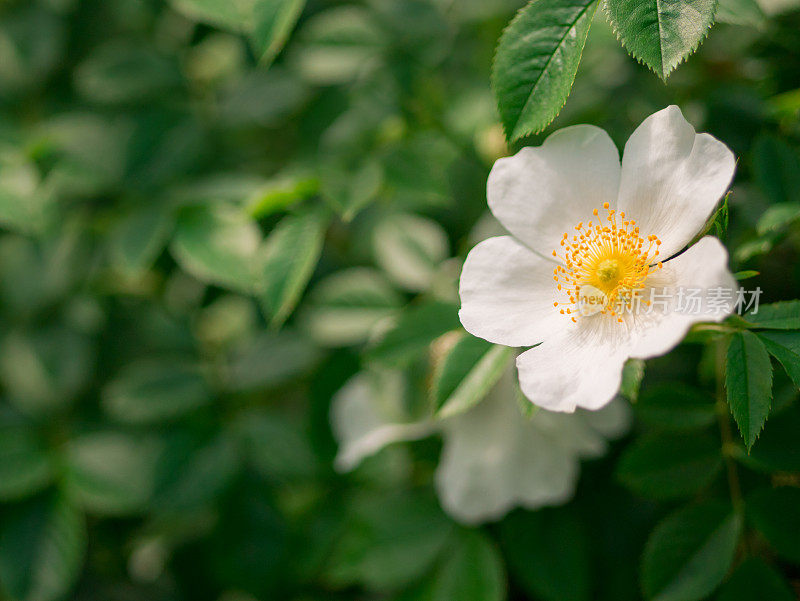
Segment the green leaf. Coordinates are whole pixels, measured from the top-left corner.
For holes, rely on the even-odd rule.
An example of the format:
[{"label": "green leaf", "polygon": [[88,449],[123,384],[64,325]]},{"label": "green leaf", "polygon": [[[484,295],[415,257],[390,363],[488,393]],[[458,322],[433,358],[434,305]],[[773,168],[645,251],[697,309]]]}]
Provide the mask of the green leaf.
[{"label": "green leaf", "polygon": [[640,359],[628,359],[623,367],[622,380],[620,390],[620,394],[629,400],[634,403],[638,401],[639,393],[642,381],[644,377],[645,362]]},{"label": "green leaf", "polygon": [[346,530],[336,543],[331,554],[326,579],[337,587],[359,583],[372,590],[390,590],[416,582],[428,571],[442,551],[452,530],[452,524],[439,509],[435,499],[419,493],[412,494],[397,492],[386,494],[368,494],[358,498],[350,509]]},{"label": "green leaf", "polygon": [[396,284],[412,292],[425,291],[430,287],[443,260],[450,256],[449,242],[445,231],[438,223],[430,219],[410,214],[394,214],[386,217],[375,226],[372,235],[372,247],[376,262]]},{"label": "green leaf", "polygon": [[717,4],[717,0],[607,0],[606,5],[609,21],[624,46],[632,56],[646,65],[660,77],[665,80],[674,68],[694,52],[705,37],[713,23]]},{"label": "green leaf", "polygon": [[720,591],[716,601],[751,601],[755,599],[762,599],[772,601],[796,601],[796,596],[780,572],[759,557],[752,557],[740,564]]},{"label": "green leaf", "polygon": [[513,348],[494,345],[484,340],[465,334],[452,348],[439,364],[435,372],[431,393],[434,407],[439,418],[445,418],[464,412],[482,400],[504,372],[515,352]]},{"label": "green leaf", "polygon": [[722,582],[733,560],[742,528],[741,516],[731,511],[729,506],[715,501],[683,508],[672,514],[659,523],[649,537],[644,551],[642,567],[642,584],[645,596],[650,601],[697,601],[706,597]]},{"label": "green leaf", "polygon": [[0,593],[5,593],[15,601],[58,601],[66,596],[78,579],[86,550],[87,538],[84,517],[63,499],[50,497],[37,499],[24,505],[5,509],[0,520]]},{"label": "green leaf", "polygon": [[757,312],[746,313],[742,318],[754,328],[785,330],[791,330],[800,329],[800,300],[792,300],[763,305],[758,308]]},{"label": "green leaf", "polygon": [[800,446],[797,434],[800,430],[800,407],[793,406],[788,409],[772,415],[769,424],[750,453],[746,454],[743,449],[737,459],[751,468],[767,472],[800,472]]},{"label": "green leaf", "polygon": [[715,17],[717,22],[721,22],[735,25],[748,26],[759,28],[763,27],[766,23],[766,16],[758,3],[754,0],[720,0]]},{"label": "green leaf", "polygon": [[21,425],[13,424],[2,424],[0,428],[0,500],[6,501],[20,499],[39,491],[51,482],[53,475],[52,464],[46,448],[38,438],[33,431]]},{"label": "green leaf", "polygon": [[252,192],[247,202],[249,214],[256,219],[261,219],[288,208],[312,197],[318,193],[320,185],[316,178],[297,175],[284,175]]},{"label": "green leaf", "polygon": [[145,509],[153,490],[155,461],[157,449],[148,441],[113,432],[100,432],[80,436],[69,443],[66,450],[67,472],[65,476],[66,490],[71,498],[89,511],[102,515],[120,516],[134,514]]},{"label": "green leaf", "polygon": [[754,334],[747,330],[733,335],[728,349],[726,369],[726,384],[728,404],[737,423],[748,450],[752,447],[763,427],[769,414],[772,397],[772,365],[764,343]]},{"label": "green leaf", "polygon": [[623,484],[641,496],[656,499],[669,499],[690,496],[706,488],[720,472],[723,464],[721,449],[717,440],[711,436],[686,435],[682,436],[667,436],[659,435],[639,439],[626,449],[617,466],[617,476]]},{"label": "green leaf", "polygon": [[407,366],[427,350],[429,344],[442,335],[459,327],[458,308],[454,304],[438,301],[433,301],[408,308],[399,317],[396,324],[367,354],[368,358],[393,367]]},{"label": "green leaf", "polygon": [[254,4],[258,0],[170,0],[174,8],[192,19],[212,25],[239,32],[247,31],[248,25],[248,20],[252,17]]},{"label": "green leaf", "polygon": [[511,141],[542,130],[554,119],[566,102],[576,74],[591,22],[598,5],[595,0],[533,0],[520,10],[503,34],[498,45],[492,72],[492,82],[506,136]]},{"label": "green leaf", "polygon": [[734,276],[737,281],[742,281],[760,275],[760,272],[753,270],[744,270],[735,273]]},{"label": "green leaf", "polygon": [[567,508],[540,510],[536,512],[515,512],[503,520],[500,529],[500,541],[509,563],[508,567],[515,580],[531,597],[545,601],[590,601],[592,589],[588,535],[573,511]]},{"label": "green leaf", "polygon": [[171,251],[175,259],[182,268],[203,282],[228,287],[241,292],[250,293],[254,291],[256,280],[257,251],[261,242],[261,235],[256,225],[243,211],[227,206],[200,206],[187,209],[179,216],[176,232],[171,245]]},{"label": "green leaf", "polygon": [[313,478],[316,474],[318,466],[316,458],[302,429],[285,417],[263,411],[249,411],[238,418],[235,427],[251,465],[260,473],[266,477],[282,481]]},{"label": "green leaf", "polygon": [[37,233],[45,226],[53,206],[53,197],[41,184],[39,173],[34,163],[21,154],[0,149],[0,226],[10,227],[25,233]]},{"label": "green leaf", "polygon": [[259,294],[262,306],[272,325],[277,326],[283,323],[297,304],[319,260],[323,245],[328,219],[326,212],[317,210],[285,217],[268,236],[263,249],[264,257]]},{"label": "green leaf", "polygon": [[133,211],[122,218],[109,235],[110,252],[112,261],[126,274],[138,274],[150,268],[152,264],[163,250],[165,246],[173,224],[173,218],[170,212],[159,206],[141,208]]},{"label": "green leaf", "polygon": [[753,145],[753,169],[755,182],[765,194],[773,205],[800,202],[800,159],[792,147],[779,137],[769,134],[761,134]]},{"label": "green leaf", "polygon": [[174,419],[210,402],[211,394],[199,370],[192,365],[179,361],[159,359],[143,359],[124,368],[104,389],[102,394],[104,408],[110,415],[121,422],[137,424],[148,424]]},{"label": "green leaf", "polygon": [[403,298],[392,286],[380,272],[367,268],[352,268],[338,271],[319,282],[309,295],[310,301],[300,313],[299,322],[315,341],[326,346],[343,346],[362,343],[367,341],[372,331],[379,322],[398,313],[403,303]]},{"label": "green leaf", "polygon": [[680,431],[702,429],[716,422],[716,415],[713,398],[709,394],[679,382],[673,382],[646,389],[642,394],[634,409],[637,415],[642,421],[655,428],[663,430]]},{"label": "green leaf", "polygon": [[462,530],[456,534],[453,542],[447,547],[439,564],[433,572],[420,586],[409,594],[401,596],[401,601],[449,601],[453,600],[466,601],[503,601],[506,597],[504,569],[500,555],[489,539],[478,531]]},{"label": "green leaf", "polygon": [[800,219],[800,202],[786,202],[770,206],[759,219],[756,225],[756,231],[761,236],[778,233],[785,229],[794,222]]},{"label": "green leaf", "polygon": [[800,332],[796,331],[788,332],[761,332],[757,334],[759,338],[764,344],[768,352],[779,361],[796,386],[800,389]]},{"label": "green leaf", "polygon": [[788,487],[782,487],[773,489],[762,489],[754,492],[746,499],[746,509],[748,518],[756,528],[781,557],[796,563],[800,563],[800,539],[796,536],[800,528],[800,489]]},{"label": "green leaf", "polygon": [[257,0],[254,10],[254,28],[250,38],[256,54],[263,66],[268,66],[274,59],[285,45],[301,14],[306,4],[306,0]]}]

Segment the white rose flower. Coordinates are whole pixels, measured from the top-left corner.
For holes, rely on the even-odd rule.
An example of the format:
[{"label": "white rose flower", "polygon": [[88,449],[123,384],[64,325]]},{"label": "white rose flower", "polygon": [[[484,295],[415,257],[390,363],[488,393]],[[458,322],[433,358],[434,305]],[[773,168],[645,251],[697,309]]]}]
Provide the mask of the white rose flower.
[{"label": "white rose flower", "polygon": [[616,147],[606,132],[589,124],[569,127],[551,134],[540,147],[526,147],[515,155],[495,162],[487,186],[489,208],[511,235],[491,238],[475,246],[466,259],[460,280],[461,322],[470,333],[494,343],[517,347],[537,346],[517,356],[517,364],[522,391],[535,404],[554,411],[571,412],[578,408],[597,409],[609,403],[620,387],[623,364],[629,358],[647,359],[665,353],[678,344],[694,322],[721,321],[733,311],[735,281],[727,267],[727,251],[715,237],[704,237],[685,252],[678,254],[702,229],[731,182],[735,168],[734,155],[724,144],[707,134],[697,134],[676,106],[671,106],[648,117],[627,141],[621,165]]},{"label": "white rose flower", "polygon": [[539,410],[530,418],[523,417],[517,405],[518,388],[512,371],[508,370],[483,401],[467,412],[439,421],[406,422],[399,411],[402,393],[397,379],[387,374],[361,373],[350,380],[334,398],[331,411],[333,431],[340,445],[335,467],[342,471],[352,470],[363,460],[391,443],[422,438],[440,431],[443,438],[442,455],[435,474],[436,490],[443,508],[455,519],[468,524],[498,519],[518,505],[530,509],[566,502],[573,494],[578,479],[580,458],[601,456],[607,449],[606,439],[622,435],[627,430],[630,420],[629,409],[624,402],[616,402],[599,412],[579,412],[569,415]]}]

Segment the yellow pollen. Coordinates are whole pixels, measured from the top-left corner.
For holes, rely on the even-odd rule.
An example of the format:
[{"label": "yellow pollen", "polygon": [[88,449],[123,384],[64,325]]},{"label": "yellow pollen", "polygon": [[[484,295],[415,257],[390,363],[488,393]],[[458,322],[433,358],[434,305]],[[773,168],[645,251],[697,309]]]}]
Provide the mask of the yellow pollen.
[{"label": "yellow pollen", "polygon": [[[566,305],[567,309],[560,309],[559,313],[571,316],[572,321],[576,321],[575,314],[585,316],[600,313],[612,316],[617,322],[624,322],[620,314],[630,307],[637,292],[644,287],[646,279],[652,272],[662,268],[662,263],[658,260],[660,241],[656,235],[652,234],[642,237],[635,220],[626,217],[624,210],[618,213],[607,202],[601,205],[607,216],[595,222],[579,222],[573,229],[578,235],[571,235],[565,231],[560,241],[560,249],[554,250],[552,254],[563,263],[554,269],[554,277],[558,290],[565,295],[565,300],[555,302],[554,306]],[[597,217],[600,211],[594,208],[592,214]]]}]

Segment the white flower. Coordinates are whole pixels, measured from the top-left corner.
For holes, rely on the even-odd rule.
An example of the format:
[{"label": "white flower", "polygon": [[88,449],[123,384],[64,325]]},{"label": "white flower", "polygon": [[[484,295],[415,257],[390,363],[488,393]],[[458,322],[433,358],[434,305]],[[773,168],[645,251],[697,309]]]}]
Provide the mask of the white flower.
[{"label": "white flower", "polygon": [[[470,333],[494,343],[517,347],[536,346],[516,358],[521,388],[530,401],[553,411],[572,412],[578,407],[596,410],[609,402],[620,387],[623,364],[629,357],[644,359],[663,354],[678,344],[695,321],[721,321],[732,311],[735,282],[727,267],[727,252],[716,238],[706,237],[675,257],[701,230],[731,182],[735,168],[734,156],[724,144],[707,134],[697,134],[676,106],[671,106],[648,117],[627,141],[621,166],[616,146],[603,130],[587,125],[569,127],[551,134],[540,147],[528,147],[495,163],[488,181],[488,203],[493,214],[512,235],[490,238],[477,245],[466,258],[460,281],[461,322]],[[692,297],[701,301],[699,305],[686,302]]]},{"label": "white flower", "polygon": [[629,410],[624,402],[616,402],[600,412],[584,412],[568,415],[539,410],[530,418],[523,417],[517,406],[518,389],[512,371],[508,370],[483,401],[469,411],[441,421],[405,422],[398,412],[402,396],[397,375],[361,373],[350,380],[334,398],[331,411],[333,429],[340,446],[336,461],[337,468],[343,471],[352,470],[365,458],[391,443],[422,438],[440,430],[443,438],[442,455],[435,474],[436,490],[443,508],[457,520],[469,524],[498,519],[517,505],[530,509],[566,502],[572,495],[578,479],[580,458],[601,456],[606,450],[606,439],[624,434],[629,424]]}]

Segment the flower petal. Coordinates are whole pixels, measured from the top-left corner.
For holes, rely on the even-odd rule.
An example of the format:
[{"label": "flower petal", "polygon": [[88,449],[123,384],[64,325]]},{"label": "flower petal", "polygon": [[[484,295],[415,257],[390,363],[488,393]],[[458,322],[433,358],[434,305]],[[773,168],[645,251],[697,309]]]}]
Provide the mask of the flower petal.
[{"label": "flower petal", "polygon": [[[659,293],[669,297],[670,305],[663,311],[659,311],[659,318],[648,323],[646,319],[637,325],[631,336],[630,356],[643,359],[665,354],[680,342],[694,323],[724,320],[732,311],[735,303],[738,286],[727,266],[728,252],[717,238],[708,236],[703,238],[685,252],[664,264],[660,278],[668,284]],[[692,294],[699,298],[696,311],[693,306],[694,301],[689,300]]]},{"label": "flower petal", "polygon": [[[594,410],[604,407],[612,400],[620,388],[623,365],[627,358],[625,344],[627,337],[615,336],[613,330],[615,325],[602,314],[580,320],[576,327],[564,327],[562,333],[519,355],[517,361],[520,385],[525,396],[535,404],[551,411],[572,412],[578,407]],[[608,336],[592,327],[600,325],[602,330],[608,330]]]},{"label": "flower petal", "polygon": [[607,133],[601,129],[591,125],[578,125],[559,130],[548,137],[540,147],[526,147],[513,156],[498,160],[490,173],[487,188],[488,203],[492,212],[507,230],[523,243],[546,257],[557,248],[564,232],[581,222],[592,220],[592,210],[607,202],[614,203],[618,195],[620,175],[619,152]]},{"label": "flower petal", "polygon": [[462,270],[460,285],[461,308],[459,315],[461,322],[467,331],[490,342],[511,346],[530,346],[544,339],[563,324],[563,318],[554,308],[556,288],[553,278],[554,264],[541,258],[509,236],[489,238],[476,246],[468,255]]},{"label": "flower petal", "polygon": [[735,170],[734,154],[721,142],[708,134],[696,134],[694,128],[684,118],[679,108],[672,105],[650,116],[635,130],[625,146],[622,163],[622,172],[617,209],[625,211],[628,218],[634,219],[644,235],[656,234],[661,240],[660,257],[668,258],[684,247],[701,229],[728,188]]}]

